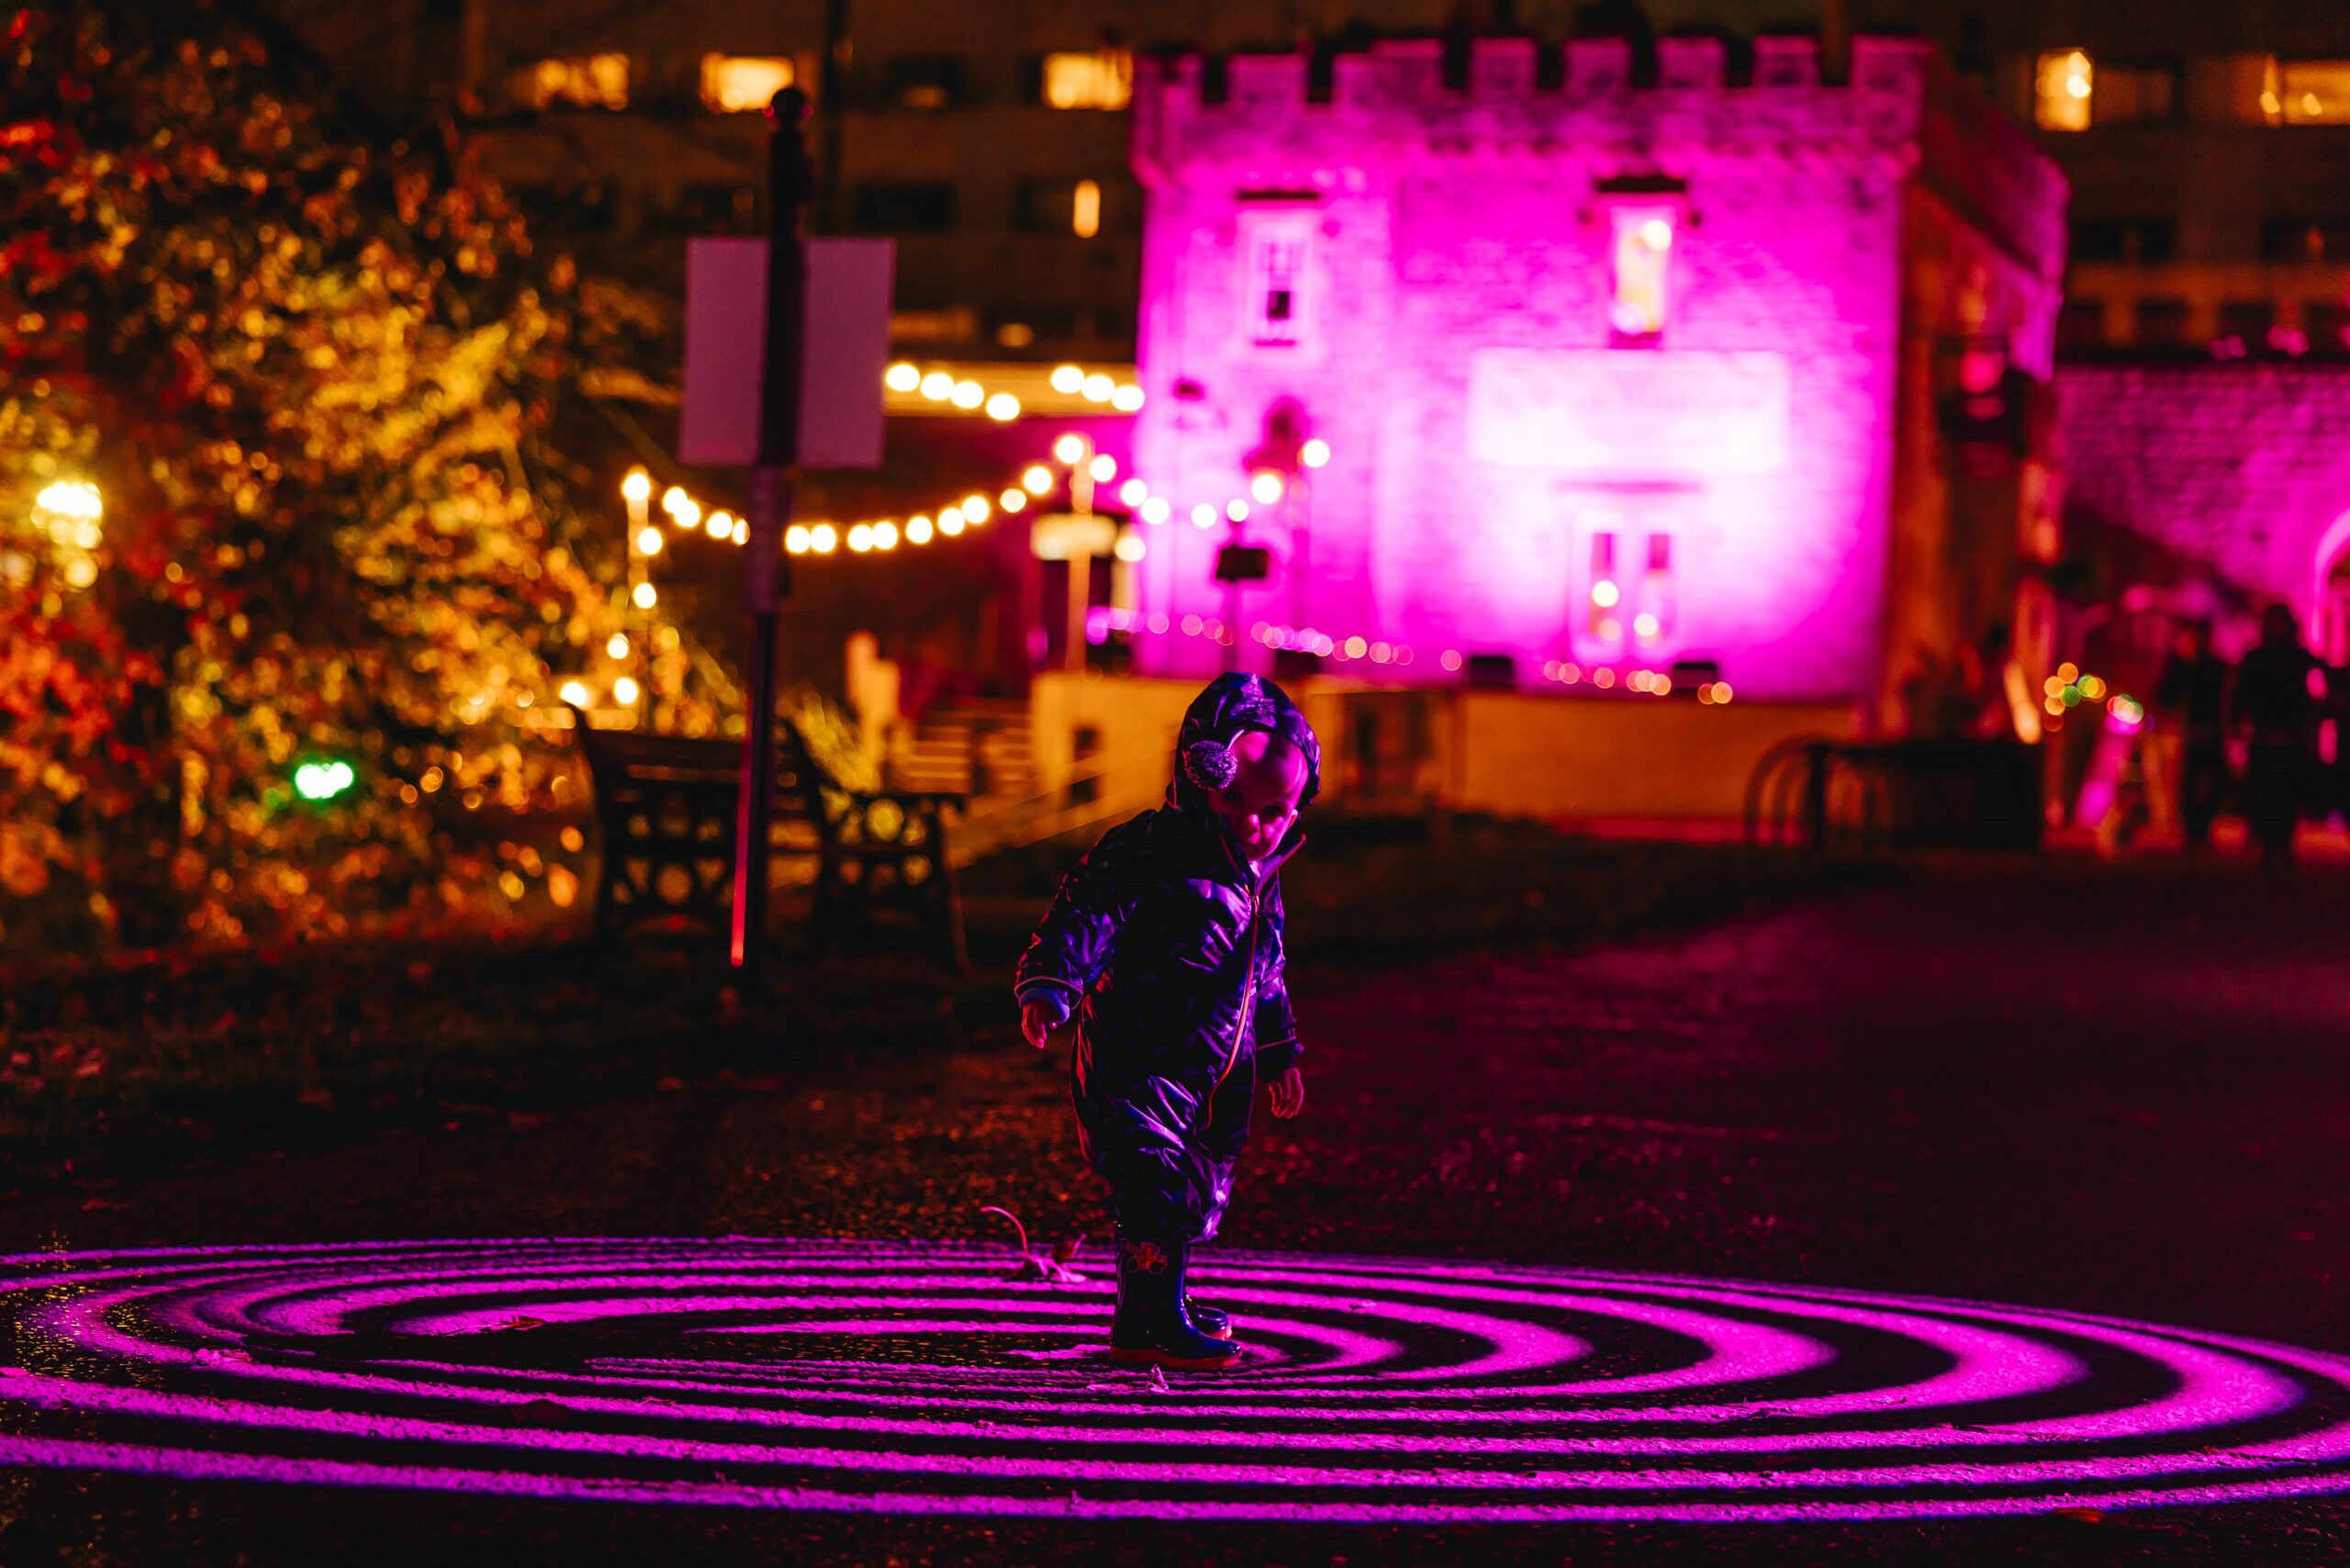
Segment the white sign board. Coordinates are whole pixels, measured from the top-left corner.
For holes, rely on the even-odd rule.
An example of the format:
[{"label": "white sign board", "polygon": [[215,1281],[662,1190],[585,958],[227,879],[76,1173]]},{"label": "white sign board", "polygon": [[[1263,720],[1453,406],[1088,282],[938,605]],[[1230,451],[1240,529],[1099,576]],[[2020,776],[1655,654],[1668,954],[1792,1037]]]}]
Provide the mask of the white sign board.
[{"label": "white sign board", "polygon": [[[806,241],[807,286],[798,447],[799,465],[812,468],[874,467],[881,460],[883,378],[888,362],[894,246],[886,240],[818,240]],[[688,243],[684,392],[679,442],[679,461],[693,465],[754,465],[757,457],[767,319],[767,241],[762,239],[698,239]]]},{"label": "white sign board", "polygon": [[1648,474],[1758,474],[1779,470],[1787,459],[1791,409],[1790,375],[1786,359],[1778,353],[1635,349],[1577,351],[1490,349],[1472,357],[1469,401],[1469,442],[1473,458],[1510,467],[1627,476]]}]

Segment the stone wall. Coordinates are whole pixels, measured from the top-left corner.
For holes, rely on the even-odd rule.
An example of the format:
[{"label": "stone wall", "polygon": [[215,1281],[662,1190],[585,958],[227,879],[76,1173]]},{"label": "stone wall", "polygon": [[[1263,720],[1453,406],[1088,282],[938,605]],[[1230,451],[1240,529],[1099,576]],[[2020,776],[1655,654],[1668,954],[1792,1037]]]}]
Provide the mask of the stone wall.
[{"label": "stone wall", "polygon": [[2155,541],[2256,595],[2289,601],[2307,620],[2321,611],[2319,582],[2350,533],[2350,366],[2237,362],[2222,364],[2067,364],[2057,375],[2068,519],[2117,527]]}]

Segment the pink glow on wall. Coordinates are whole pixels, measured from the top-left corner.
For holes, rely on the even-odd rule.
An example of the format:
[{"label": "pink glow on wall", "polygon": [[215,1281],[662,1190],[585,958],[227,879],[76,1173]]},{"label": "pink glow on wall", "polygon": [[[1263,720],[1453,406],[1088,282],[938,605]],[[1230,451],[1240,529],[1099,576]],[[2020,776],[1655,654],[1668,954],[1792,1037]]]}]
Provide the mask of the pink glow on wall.
[{"label": "pink glow on wall", "polygon": [[[1802,50],[1774,50],[1761,85],[1724,86],[1718,52],[1667,39],[1666,88],[1629,88],[1621,48],[1604,40],[1572,45],[1564,86],[1536,88],[1529,48],[1515,39],[1478,43],[1466,90],[1445,88],[1434,46],[1403,42],[1337,59],[1331,102],[1306,103],[1304,63],[1292,56],[1231,60],[1225,102],[1203,103],[1196,60],[1162,64],[1137,83],[1135,162],[1147,192],[1139,357],[1149,397],[1135,434],[1139,470],[1176,502],[1241,492],[1269,412],[1291,403],[1334,455],[1305,492],[1252,515],[1249,536],[1290,560],[1304,536],[1311,582],[1274,580],[1243,598],[1240,619],[1341,626],[1427,647],[1514,654],[1523,673],[1553,659],[1662,665],[1678,656],[1716,658],[1744,696],[1850,697],[1869,688],[1881,633],[1891,498],[1906,182],[1914,178],[1928,66],[1921,45],[1860,39],[1852,85],[1823,87]],[[1140,586],[1145,610],[1221,615],[1225,599],[1209,575],[1223,528],[1156,532]],[[1596,532],[1610,532],[1642,591],[1670,600],[1664,614],[1628,607],[1612,641],[1588,622],[1589,567]],[[1622,330],[1618,251],[1628,232],[1662,261],[1663,330],[1651,339]],[[1266,332],[1267,235],[1285,263],[1287,336]],[[1145,647],[1144,667],[1174,675],[1208,667],[1212,648]]]},{"label": "pink glow on wall", "polygon": [[2343,638],[2344,609],[2328,588],[2350,552],[2350,370],[2334,364],[2242,362],[2198,365],[2068,364],[2055,379],[2064,430],[2067,512],[2082,521],[2119,527],[2157,542],[2249,593],[2290,603],[2333,650],[2350,650],[2350,638]]}]

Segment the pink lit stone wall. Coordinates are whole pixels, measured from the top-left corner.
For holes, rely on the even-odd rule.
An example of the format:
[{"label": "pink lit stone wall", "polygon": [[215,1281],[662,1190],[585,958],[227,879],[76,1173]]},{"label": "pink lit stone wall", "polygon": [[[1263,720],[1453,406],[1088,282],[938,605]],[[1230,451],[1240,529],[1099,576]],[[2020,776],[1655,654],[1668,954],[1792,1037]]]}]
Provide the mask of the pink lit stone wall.
[{"label": "pink lit stone wall", "polygon": [[2350,544],[2350,368],[2313,364],[2067,364],[2057,375],[2070,517],[2112,525],[2157,541],[2241,588],[2292,604],[2307,622],[2326,612],[2318,589],[2325,572]]},{"label": "pink lit stone wall", "polygon": [[[1438,676],[1440,651],[1514,653],[1525,675],[1551,658],[1626,667],[1713,656],[1743,696],[1788,699],[1857,697],[1872,689],[1882,648],[1894,480],[1907,188],[1919,176],[1930,60],[1919,44],[1858,39],[1852,85],[1822,86],[1807,40],[1765,40],[1753,85],[1727,86],[1713,40],[1665,40],[1659,86],[1631,88],[1624,47],[1606,39],[1572,44],[1562,86],[1536,87],[1531,46],[1511,39],[1478,43],[1466,89],[1446,89],[1435,45],[1396,42],[1337,60],[1330,103],[1306,103],[1304,64],[1292,56],[1232,59],[1226,102],[1203,103],[1196,59],[1149,68],[1137,84],[1134,162],[1147,191],[1139,359],[1149,397],[1134,435],[1136,471],[1176,513],[1147,532],[1143,610],[1219,617],[1225,602],[1209,573],[1227,528],[1195,529],[1188,510],[1240,495],[1270,409],[1292,402],[1334,454],[1304,496],[1253,513],[1249,536],[1276,548],[1276,577],[1242,598],[1242,629],[1262,621],[1410,645],[1408,678]],[[1610,347],[1611,221],[1602,182],[1683,181],[1662,348]],[[1672,572],[1658,639],[1619,643],[1595,640],[1588,611],[1591,532],[1614,532],[1628,593],[1643,576],[1647,535],[1669,532]],[[1250,333],[1253,237],[1285,222],[1308,230],[1297,343],[1259,346]],[[1155,673],[1195,673],[1215,660],[1212,644],[1147,638],[1139,657]],[[1288,570],[1304,532],[1311,570]]]}]

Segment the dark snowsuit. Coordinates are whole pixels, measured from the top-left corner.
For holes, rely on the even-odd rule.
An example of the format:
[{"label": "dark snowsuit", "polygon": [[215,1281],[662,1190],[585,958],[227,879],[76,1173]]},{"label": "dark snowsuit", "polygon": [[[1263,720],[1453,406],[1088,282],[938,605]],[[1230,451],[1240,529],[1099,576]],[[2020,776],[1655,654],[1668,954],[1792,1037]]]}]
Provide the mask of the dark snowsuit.
[{"label": "dark snowsuit", "polygon": [[1128,1239],[1185,1244],[1213,1238],[1230,1197],[1234,1163],[1247,1138],[1255,1083],[1291,1066],[1300,1051],[1284,979],[1280,867],[1304,841],[1295,825],[1252,875],[1181,760],[1192,747],[1225,745],[1246,730],[1270,730],[1298,747],[1309,764],[1304,801],[1318,789],[1318,748],[1302,713],[1276,686],[1253,676],[1219,677],[1192,706],[1179,741],[1176,777],[1165,804],[1113,828],[1069,872],[1018,967],[1015,987],[1024,1004],[1040,999],[1080,1020],[1072,1064],[1073,1094],[1085,1159],[1110,1187],[1112,1213]]}]

